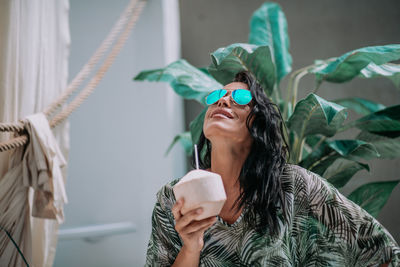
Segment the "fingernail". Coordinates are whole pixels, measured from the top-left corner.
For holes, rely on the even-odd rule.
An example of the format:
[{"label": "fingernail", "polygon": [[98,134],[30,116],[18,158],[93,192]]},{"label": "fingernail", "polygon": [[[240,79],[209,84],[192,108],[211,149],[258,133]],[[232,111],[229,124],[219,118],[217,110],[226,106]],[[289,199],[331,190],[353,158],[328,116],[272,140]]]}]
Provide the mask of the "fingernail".
[{"label": "fingernail", "polygon": [[202,208],[198,208],[196,211],[197,214],[201,214],[203,210]]}]

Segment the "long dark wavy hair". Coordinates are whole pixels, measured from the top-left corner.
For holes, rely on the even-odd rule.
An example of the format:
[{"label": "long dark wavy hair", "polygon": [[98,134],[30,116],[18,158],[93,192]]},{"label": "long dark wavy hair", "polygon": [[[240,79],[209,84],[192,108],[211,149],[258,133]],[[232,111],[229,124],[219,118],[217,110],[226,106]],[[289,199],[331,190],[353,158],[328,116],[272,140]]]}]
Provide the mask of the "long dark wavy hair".
[{"label": "long dark wavy hair", "polygon": [[[239,179],[241,193],[235,203],[234,207],[238,211],[245,206],[247,211],[244,215],[244,220],[259,233],[264,233],[268,230],[272,237],[278,235],[280,228],[278,214],[280,208],[285,219],[286,210],[283,192],[280,177],[286,163],[286,160],[289,155],[289,148],[284,133],[284,123],[280,111],[276,104],[272,103],[251,73],[243,71],[237,74],[232,82],[242,82],[248,85],[253,98],[253,107],[247,118],[246,123],[248,129],[253,139],[252,147],[249,154],[242,167]],[[202,169],[206,169],[211,167],[211,144],[202,131],[198,142],[199,160],[199,164]],[[251,118],[255,118],[252,123]]]}]

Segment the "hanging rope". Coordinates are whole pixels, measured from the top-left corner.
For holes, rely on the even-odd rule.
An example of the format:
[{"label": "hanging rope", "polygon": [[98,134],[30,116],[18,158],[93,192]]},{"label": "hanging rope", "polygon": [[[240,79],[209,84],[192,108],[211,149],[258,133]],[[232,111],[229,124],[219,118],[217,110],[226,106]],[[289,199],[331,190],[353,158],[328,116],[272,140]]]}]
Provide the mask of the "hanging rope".
[{"label": "hanging rope", "polygon": [[[112,64],[125,43],[130,33],[141,13],[146,3],[146,0],[131,0],[127,7],[109,34],[87,63],[81,70],[73,80],[62,95],[44,111],[45,115],[48,117],[64,104],[69,97],[75,92],[84,79],[88,77],[93,68],[115,40],[119,34],[119,38],[97,72],[84,89],[59,113],[50,120],[50,127],[53,128],[61,123],[77,108],[81,105],[84,101],[94,90],[103,77],[106,72]],[[0,143],[0,152],[4,151],[25,145],[28,140],[27,136],[24,133],[23,135],[16,137],[5,142]],[[0,123],[0,131],[7,132],[22,132],[24,129],[24,122],[18,122],[16,123]],[[123,30],[122,34],[119,33]]]},{"label": "hanging rope", "polygon": [[19,132],[24,130],[24,123],[22,122],[19,122],[15,123],[0,123],[0,131],[5,132]]},{"label": "hanging rope", "polygon": [[114,61],[116,57],[119,53],[127,39],[131,30],[135,24],[142,10],[145,5],[145,1],[140,1],[135,8],[133,13],[123,33],[121,34],[116,43],[102,65],[86,87],[82,91],[69,105],[53,118],[50,122],[50,127],[54,128],[56,126],[64,121],[76,108],[80,106],[89,95],[93,92],[95,88],[98,84]]},{"label": "hanging rope", "polygon": [[136,4],[137,0],[132,0],[128,5],[106,38],[92,56],[88,62],[84,65],[80,71],[75,77],[61,96],[43,112],[46,114],[44,115],[49,116],[69,98],[76,90],[82,82],[83,80],[87,78],[95,66],[109,48],[119,34],[122,30],[133,10]]},{"label": "hanging rope", "polygon": [[22,146],[26,144],[28,140],[28,136],[25,134],[20,136],[19,136],[4,142],[0,143],[0,152],[6,151],[7,150],[14,149],[18,147]]}]

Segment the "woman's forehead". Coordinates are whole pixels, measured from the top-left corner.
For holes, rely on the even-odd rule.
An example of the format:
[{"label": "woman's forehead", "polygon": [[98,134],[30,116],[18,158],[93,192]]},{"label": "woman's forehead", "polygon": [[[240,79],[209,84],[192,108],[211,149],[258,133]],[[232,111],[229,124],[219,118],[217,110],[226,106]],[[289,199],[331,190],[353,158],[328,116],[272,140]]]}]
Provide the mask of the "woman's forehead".
[{"label": "woman's forehead", "polygon": [[223,89],[230,90],[240,89],[244,89],[249,90],[248,85],[246,83],[240,82],[234,82],[230,83],[226,85],[225,85]]}]

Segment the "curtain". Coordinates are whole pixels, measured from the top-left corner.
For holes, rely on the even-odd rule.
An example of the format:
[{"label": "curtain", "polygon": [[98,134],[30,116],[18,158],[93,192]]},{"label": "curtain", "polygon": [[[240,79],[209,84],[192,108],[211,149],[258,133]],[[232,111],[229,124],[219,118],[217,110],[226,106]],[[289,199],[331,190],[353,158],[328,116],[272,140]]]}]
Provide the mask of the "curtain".
[{"label": "curtain", "polygon": [[[0,122],[15,122],[28,116],[40,112],[60,95],[67,85],[69,47],[70,41],[68,19],[69,4],[68,0],[51,1],[47,0],[1,0],[0,5]],[[17,168],[23,160],[26,149],[20,148],[15,150],[0,153],[0,182],[1,186],[0,201],[8,200],[0,203],[9,203],[10,207],[1,206],[0,223],[4,224],[11,223],[10,218],[6,216],[6,212],[20,206],[20,210],[13,211],[23,220],[13,226],[13,232],[18,238],[17,243],[26,257],[31,266],[52,266],[56,250],[58,225],[62,220],[62,216],[57,219],[43,219],[30,216],[35,197],[31,184],[24,183],[23,174],[23,168]],[[0,232],[0,251],[4,251],[0,258],[0,265],[11,266],[24,266],[23,262],[14,246],[4,232]],[[68,123],[64,123],[52,131],[61,151],[62,158],[67,159],[69,146]],[[61,167],[62,181],[65,185],[66,169],[66,164],[55,164]],[[0,142],[10,138],[10,134],[0,133]],[[6,180],[7,176],[15,178]]]}]

